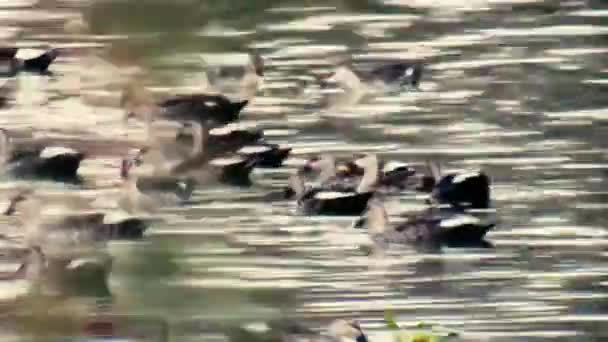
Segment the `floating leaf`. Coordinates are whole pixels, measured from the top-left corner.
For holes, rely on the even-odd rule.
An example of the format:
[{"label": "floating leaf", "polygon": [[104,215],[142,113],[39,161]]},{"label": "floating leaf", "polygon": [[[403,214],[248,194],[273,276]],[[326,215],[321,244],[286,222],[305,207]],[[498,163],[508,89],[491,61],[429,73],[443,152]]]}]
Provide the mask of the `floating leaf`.
[{"label": "floating leaf", "polygon": [[387,328],[394,330],[399,330],[400,328],[398,324],[396,322],[392,313],[388,311],[386,311],[384,317],[385,322],[387,326]]}]

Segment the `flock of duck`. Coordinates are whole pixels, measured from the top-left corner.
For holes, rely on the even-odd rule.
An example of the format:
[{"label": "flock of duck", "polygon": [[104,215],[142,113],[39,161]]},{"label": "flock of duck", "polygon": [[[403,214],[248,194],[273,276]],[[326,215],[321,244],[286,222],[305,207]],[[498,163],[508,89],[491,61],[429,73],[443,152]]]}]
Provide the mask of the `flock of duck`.
[{"label": "flock of duck", "polygon": [[[28,252],[19,270],[3,276],[6,280],[28,275],[32,269],[44,273],[44,267],[31,267],[34,262],[48,266],[53,258],[66,268],[74,267],[72,254],[64,252],[68,245],[99,245],[115,239],[141,238],[150,224],[144,215],[159,211],[165,206],[180,205],[187,206],[195,190],[204,190],[213,183],[233,187],[247,187],[252,185],[251,173],[254,168],[282,168],[293,149],[268,142],[262,130],[240,128],[236,123],[250,99],[234,99],[219,92],[158,96],[140,85],[130,84],[123,89],[120,101],[126,126],[134,119],[144,125],[147,141],[127,153],[120,163],[121,193],[116,205],[132,216],[110,223],[105,214],[84,205],[82,200],[60,200],[63,209],[70,207],[68,211],[57,211],[53,206],[58,200],[41,197],[33,187],[21,188],[11,196],[4,214],[20,216]],[[328,153],[309,157],[303,166],[296,168],[285,182],[283,189],[266,194],[263,201],[294,201],[302,214],[359,216],[353,227],[367,228],[372,242],[377,247],[405,244],[421,248],[436,248],[443,245],[454,246],[484,245],[484,235],[495,225],[484,221],[474,214],[490,208],[490,178],[479,169],[464,173],[442,174],[439,163],[425,160],[426,170],[420,170],[401,162],[380,159],[374,154],[361,154],[347,160],[338,160]],[[76,183],[80,181],[79,166],[88,154],[63,146],[51,146],[39,143],[20,143],[15,133],[0,128],[0,155],[5,175],[21,179]],[[423,63],[394,62],[369,70],[360,70],[344,65],[337,68],[333,74],[316,76],[321,86],[326,88],[333,82],[346,87],[356,83],[384,83],[410,91],[417,90],[423,73]],[[20,72],[51,73],[49,66],[60,54],[58,50],[51,50],[33,59],[18,59],[16,48],[0,48],[0,66],[4,77],[19,77]],[[408,215],[398,224],[389,224],[383,201],[388,196],[398,195],[404,191],[428,194],[425,209],[414,215]],[[244,94],[255,94],[264,80],[264,60],[257,53],[251,53],[249,64],[240,70],[240,87]],[[334,327],[337,335],[348,335],[362,342],[367,341],[359,326],[352,322],[337,322]],[[3,90],[0,94],[0,110],[11,102],[9,93]],[[212,76],[216,80],[228,76],[233,70],[222,69]],[[50,257],[59,250],[61,257]]]}]

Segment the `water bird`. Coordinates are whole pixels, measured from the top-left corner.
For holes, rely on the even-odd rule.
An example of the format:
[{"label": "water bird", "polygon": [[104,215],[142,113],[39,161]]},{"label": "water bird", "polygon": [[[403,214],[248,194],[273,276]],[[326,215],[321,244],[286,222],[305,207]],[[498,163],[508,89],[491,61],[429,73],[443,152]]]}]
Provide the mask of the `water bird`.
[{"label": "water bird", "polygon": [[336,342],[348,340],[358,342],[368,342],[368,338],[361,328],[357,321],[340,319],[335,320],[328,325],[324,333],[317,332],[297,321],[285,319],[273,320],[266,323],[266,329],[250,329],[246,326],[242,326],[237,328],[228,329],[227,334],[229,341],[234,342],[250,341],[267,342],[284,342],[300,340],[300,339],[313,341],[326,342]]},{"label": "water bird", "polygon": [[125,111],[125,120],[132,118],[138,118],[147,122],[160,118],[171,120],[184,121],[192,120],[206,123],[212,125],[223,125],[238,120],[240,112],[248,104],[249,100],[233,101],[221,94],[207,94],[203,93],[195,94],[174,95],[164,99],[158,100],[152,99],[151,93],[139,85],[131,83],[124,88],[121,95],[120,104]]},{"label": "water bird", "polygon": [[319,77],[322,86],[326,86],[330,82],[338,84],[341,88],[345,88],[353,90],[361,90],[365,89],[370,90],[379,86],[383,88],[395,86],[412,90],[418,89],[423,70],[423,64],[419,62],[397,61],[366,69],[368,70],[353,68],[352,63],[346,62],[341,63],[333,72]]},{"label": "water bird", "polygon": [[120,208],[131,214],[143,212],[148,213],[152,213],[158,210],[161,206],[179,203],[190,199],[195,187],[195,180],[184,177],[161,176],[147,175],[138,175],[130,171],[135,166],[141,164],[139,157],[139,150],[132,154],[121,161],[120,177],[123,181],[121,194],[118,203]]},{"label": "water bird", "polygon": [[[217,182],[238,186],[248,186],[252,184],[250,174],[259,161],[257,155],[238,154],[230,153],[227,156],[223,149],[217,149],[209,145],[209,126],[196,121],[188,121],[187,126],[191,132],[192,138],[192,145],[187,156],[180,158],[170,159],[166,154],[158,153],[158,148],[145,148],[140,150],[139,157],[143,164],[147,160],[151,161],[155,175],[187,177],[194,179],[197,184],[207,184]],[[161,158],[152,158],[148,155],[154,155]]]},{"label": "water bird", "polygon": [[90,207],[89,203],[80,197],[66,197],[59,199],[45,198],[35,192],[30,187],[18,190],[15,195],[10,198],[8,208],[3,212],[5,216],[11,216],[17,214],[24,230],[25,241],[28,246],[37,246],[42,248],[44,254],[51,254],[68,255],[75,251],[81,251],[102,246],[109,240],[140,238],[147,228],[147,223],[143,220],[132,218],[115,222],[107,222],[105,218],[106,214]]},{"label": "water bird", "polygon": [[453,246],[466,246],[485,245],[483,240],[487,232],[494,227],[494,223],[484,223],[476,217],[462,213],[456,213],[449,217],[435,216],[433,210],[427,210],[417,215],[407,217],[405,222],[395,225],[390,225],[385,207],[379,199],[373,199],[369,201],[366,216],[370,238],[377,246],[385,247],[391,244],[408,244],[423,247],[436,248],[442,245]]},{"label": "water bird", "polygon": [[[333,160],[326,157],[314,157],[308,160],[302,168],[303,173],[320,173],[320,179],[331,177],[336,177],[340,179],[351,179],[363,176],[364,170],[360,163],[360,159],[349,160],[336,166]],[[416,174],[416,170],[404,163],[393,161],[389,161],[379,160],[379,177],[377,183],[379,187],[404,189],[409,185],[409,181],[412,176]]]},{"label": "water bird", "polygon": [[[242,129],[232,126],[235,124],[230,124],[225,126],[219,127],[209,130],[207,149],[213,151],[213,154],[231,153],[231,152],[248,157],[255,157],[258,161],[255,167],[264,168],[278,168],[289,155],[292,149],[288,147],[283,147],[265,141],[263,131],[251,129]],[[184,124],[177,134],[176,139],[178,142],[192,146],[194,140],[192,136],[189,132],[188,125]]]},{"label": "water bird", "polygon": [[422,183],[417,190],[425,192],[430,192],[433,200],[444,204],[448,204],[456,208],[467,209],[487,209],[490,205],[490,179],[482,170],[472,170],[467,172],[453,173],[442,175],[441,168],[438,162],[427,162],[429,173],[422,178]]},{"label": "water bird", "polygon": [[48,73],[48,69],[50,65],[59,55],[59,49],[51,49],[34,58],[22,59],[17,57],[18,48],[14,47],[0,47],[0,74],[7,76],[15,76],[18,72],[23,71],[42,74]]},{"label": "water bird", "polygon": [[376,189],[376,184],[378,176],[378,165],[376,155],[369,155],[360,161],[365,171],[356,188],[351,188],[350,185],[344,185],[339,182],[331,182],[326,181],[317,186],[307,188],[303,180],[298,172],[293,173],[289,180],[289,186],[295,195],[299,207],[305,214],[340,215],[359,215],[367,208],[367,203],[373,196]]},{"label": "water bird", "polygon": [[239,97],[243,99],[252,99],[263,85],[264,79],[265,62],[261,55],[255,51],[250,50],[248,54],[248,63],[243,67],[233,67],[227,66],[217,67],[211,66],[205,62],[207,66],[207,75],[211,87],[216,87],[224,88],[220,84],[226,84],[225,80],[231,80],[239,86]]},{"label": "water bird", "polygon": [[63,296],[69,295],[82,296],[89,295],[93,297],[106,297],[110,295],[108,280],[112,264],[112,257],[105,251],[98,251],[69,257],[46,255],[40,246],[32,246],[27,248],[18,268],[13,271],[7,271],[0,273],[0,279],[5,281],[24,280],[28,282],[29,291],[38,295]]},{"label": "water bird", "polygon": [[10,134],[6,129],[0,128],[0,159],[5,169],[5,173],[17,178],[34,179],[41,179],[68,182],[77,182],[79,179],[77,172],[81,162],[85,157],[84,153],[79,152],[70,148],[59,146],[31,146],[21,149],[12,144]]}]

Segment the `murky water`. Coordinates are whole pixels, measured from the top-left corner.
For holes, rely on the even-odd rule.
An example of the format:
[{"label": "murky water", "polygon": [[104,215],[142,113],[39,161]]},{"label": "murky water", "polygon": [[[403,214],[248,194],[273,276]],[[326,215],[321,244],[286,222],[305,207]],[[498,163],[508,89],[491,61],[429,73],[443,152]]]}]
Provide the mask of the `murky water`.
[{"label": "murky water", "polygon": [[[36,186],[42,190],[78,192],[101,199],[100,206],[111,206],[117,191],[119,161],[128,148],[144,140],[142,125],[123,126],[118,87],[129,74],[145,74],[148,86],[197,88],[204,60],[210,64],[244,64],[246,47],[257,48],[268,63],[264,89],[243,112],[243,122],[265,129],[269,140],[295,148],[286,168],[254,172],[255,186],[250,189],[219,187],[197,190],[193,206],[167,209],[141,242],[114,243],[109,247],[115,261],[109,282],[110,306],[99,309],[99,301],[108,304],[108,293],[61,297],[45,302],[23,300],[23,282],[0,282],[2,341],[71,329],[73,321],[57,318],[109,311],[117,316],[157,318],[166,323],[172,341],[215,339],[205,326],[209,321],[252,320],[290,315],[318,328],[337,317],[357,318],[374,342],[391,339],[383,323],[384,310],[390,310],[404,327],[427,321],[461,332],[466,340],[509,341],[601,341],[606,339],[608,234],[606,229],[608,102],[606,95],[608,8],[602,1],[429,1],[218,1],[200,2],[126,1],[0,1],[0,37],[24,48],[43,48],[47,45],[67,49],[52,67],[54,77],[19,75],[15,100],[0,112],[1,127],[34,132],[38,136],[61,140],[90,150],[93,156],[82,163],[83,187],[66,189],[45,182]],[[264,203],[259,198],[270,189],[283,186],[290,171],[304,159],[323,151],[346,157],[363,152],[377,152],[380,157],[420,164],[429,157],[441,160],[450,171],[482,166],[492,178],[492,194],[500,223],[487,237],[496,247],[488,249],[446,249],[436,254],[423,254],[408,248],[393,250],[381,257],[367,254],[361,246],[370,245],[365,231],[349,229],[353,218],[304,217],[295,214],[294,203]],[[351,54],[357,63],[396,58],[419,58],[427,64],[419,92],[382,92],[328,108],[312,73],[328,70],[339,53]],[[412,193],[388,198],[390,215],[421,209],[423,196]],[[13,244],[4,243],[2,268],[14,267]],[[9,235],[19,236],[13,221],[2,219]],[[19,185],[12,181],[2,182],[3,195]],[[157,324],[143,336],[159,336]],[[43,318],[31,319],[32,312]]]}]

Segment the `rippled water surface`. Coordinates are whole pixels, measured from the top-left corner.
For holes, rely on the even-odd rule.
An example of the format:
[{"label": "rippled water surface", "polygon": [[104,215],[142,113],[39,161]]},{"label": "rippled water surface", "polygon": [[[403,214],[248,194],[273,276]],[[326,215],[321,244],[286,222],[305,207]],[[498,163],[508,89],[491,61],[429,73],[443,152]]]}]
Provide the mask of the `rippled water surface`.
[{"label": "rippled water surface", "polygon": [[[301,318],[315,329],[340,316],[358,319],[373,341],[387,341],[391,338],[383,323],[384,310],[390,310],[404,327],[427,321],[461,332],[466,340],[497,341],[608,341],[608,322],[607,209],[608,87],[608,8],[602,1],[458,0],[200,1],[5,1],[0,1],[0,38],[24,48],[23,54],[33,54],[49,45],[66,50],[53,66],[54,76],[19,75],[14,101],[0,112],[0,126],[87,148],[91,155],[82,165],[83,186],[66,188],[52,184],[37,184],[41,191],[68,191],[99,199],[100,207],[110,207],[117,193],[119,160],[129,148],[144,140],[143,126],[133,123],[125,127],[118,107],[120,86],[129,75],[140,75],[150,87],[192,90],[200,85],[204,64],[244,64],[248,47],[258,49],[268,64],[264,87],[244,111],[242,122],[264,129],[270,141],[294,147],[286,166],[272,171],[254,170],[254,187],[247,189],[220,187],[196,189],[193,205],[166,209],[140,242],[110,244],[114,262],[109,282],[111,313],[128,317],[154,317],[166,322],[172,341],[196,341],[219,338],[209,334],[206,323],[219,320],[254,320],[287,315]],[[444,249],[440,253],[422,254],[410,248],[392,249],[382,256],[367,254],[367,232],[350,228],[353,218],[304,217],[297,214],[292,202],[265,203],[259,198],[270,189],[282,187],[293,168],[321,151],[345,157],[364,152],[420,165],[427,159],[439,159],[449,171],[481,166],[492,178],[492,195],[500,224],[487,236],[494,249]],[[382,90],[357,98],[343,94],[331,107],[312,75],[328,71],[339,55],[352,55],[356,65],[399,58],[424,60],[426,68],[419,92]],[[13,340],[56,326],[71,328],[71,321],[49,315],[35,321],[23,313],[52,311],[70,317],[99,310],[92,302],[107,301],[107,295],[65,296],[44,302],[23,300],[23,282],[0,282],[2,340]],[[407,193],[386,199],[391,216],[424,208],[423,196]],[[1,268],[14,268],[13,242],[2,242]],[[8,236],[20,235],[14,221],[2,219]],[[0,184],[3,197],[20,184],[7,180]],[[146,336],[158,336],[151,327]]]}]

